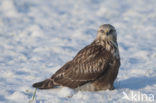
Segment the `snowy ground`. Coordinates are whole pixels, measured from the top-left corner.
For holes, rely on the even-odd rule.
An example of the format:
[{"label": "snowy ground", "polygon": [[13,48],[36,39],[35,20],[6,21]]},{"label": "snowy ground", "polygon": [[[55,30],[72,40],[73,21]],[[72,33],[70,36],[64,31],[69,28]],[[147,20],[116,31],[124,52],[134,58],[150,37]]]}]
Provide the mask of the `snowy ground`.
[{"label": "snowy ground", "polygon": [[[110,23],[116,27],[118,34],[118,40],[121,58],[121,65],[118,77],[115,83],[116,89],[112,91],[86,92],[80,92],[74,93],[74,91],[68,88],[61,88],[49,90],[37,90],[36,99],[32,102],[37,103],[108,103],[117,103],[146,102],[144,103],[156,102],[156,8],[156,0],[76,0],[27,0],[0,0],[0,103],[27,103],[31,100],[34,90],[31,86],[34,82],[48,78],[66,62],[72,59],[79,50],[93,41],[96,35],[96,30],[101,24]],[[67,97],[74,94],[71,98]]]}]

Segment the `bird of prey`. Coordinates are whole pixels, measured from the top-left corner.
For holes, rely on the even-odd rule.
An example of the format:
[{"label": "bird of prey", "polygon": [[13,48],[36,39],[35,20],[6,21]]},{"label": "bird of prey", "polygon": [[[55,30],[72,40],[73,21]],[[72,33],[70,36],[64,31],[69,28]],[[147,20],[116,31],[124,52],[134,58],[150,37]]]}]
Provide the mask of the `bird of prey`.
[{"label": "bird of prey", "polygon": [[97,35],[94,41],[89,45],[85,47],[77,53],[77,55],[70,61],[65,64],[53,75],[50,78],[43,81],[39,82],[33,84],[33,87],[41,89],[47,89],[54,88],[58,86],[64,86],[78,90],[87,91],[96,91],[109,89],[110,90],[114,89],[114,88],[113,84],[117,76],[120,65],[120,58],[117,41],[117,34],[115,29],[112,25],[108,24],[105,24],[100,26],[97,32]]}]

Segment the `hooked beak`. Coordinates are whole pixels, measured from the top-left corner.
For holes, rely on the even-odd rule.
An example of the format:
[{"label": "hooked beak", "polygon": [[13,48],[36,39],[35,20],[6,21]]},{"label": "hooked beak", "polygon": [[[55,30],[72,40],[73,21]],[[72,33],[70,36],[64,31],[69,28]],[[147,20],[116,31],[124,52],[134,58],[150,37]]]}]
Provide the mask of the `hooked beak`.
[{"label": "hooked beak", "polygon": [[106,29],[105,33],[108,37],[109,33],[109,29]]},{"label": "hooked beak", "polygon": [[109,32],[106,32],[107,37],[109,34]]}]

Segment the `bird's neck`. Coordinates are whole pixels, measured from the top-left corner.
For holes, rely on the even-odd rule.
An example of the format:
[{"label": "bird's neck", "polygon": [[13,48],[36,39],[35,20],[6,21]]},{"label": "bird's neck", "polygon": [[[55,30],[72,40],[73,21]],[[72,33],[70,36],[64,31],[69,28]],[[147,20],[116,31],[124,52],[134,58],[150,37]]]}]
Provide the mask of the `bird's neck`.
[{"label": "bird's neck", "polygon": [[94,40],[94,44],[95,43],[98,45],[105,46],[110,45],[116,47],[114,48],[118,48],[118,44],[117,43],[115,39],[115,41],[111,40],[106,40],[108,39],[105,40],[98,39]]},{"label": "bird's neck", "polygon": [[111,52],[115,57],[119,58],[119,54],[118,45],[116,41],[106,40],[97,40],[97,39],[93,42],[97,45],[100,45],[104,47],[107,51]]}]

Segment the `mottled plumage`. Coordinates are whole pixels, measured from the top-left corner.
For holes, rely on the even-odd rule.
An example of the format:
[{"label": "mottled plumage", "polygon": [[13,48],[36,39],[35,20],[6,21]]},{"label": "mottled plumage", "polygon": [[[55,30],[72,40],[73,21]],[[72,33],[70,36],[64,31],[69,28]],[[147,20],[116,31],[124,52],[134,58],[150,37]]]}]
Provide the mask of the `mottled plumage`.
[{"label": "mottled plumage", "polygon": [[33,84],[33,88],[34,87],[41,89],[46,89],[53,88],[57,86],[65,86],[79,90],[83,90],[94,91],[100,90],[113,89],[113,83],[117,76],[120,65],[120,59],[117,41],[117,36],[115,28],[112,25],[108,24],[103,24],[98,30],[97,36],[96,38],[92,43],[81,50],[78,53],[72,60],[68,62],[59,69],[52,77],[41,82],[40,82]]}]

